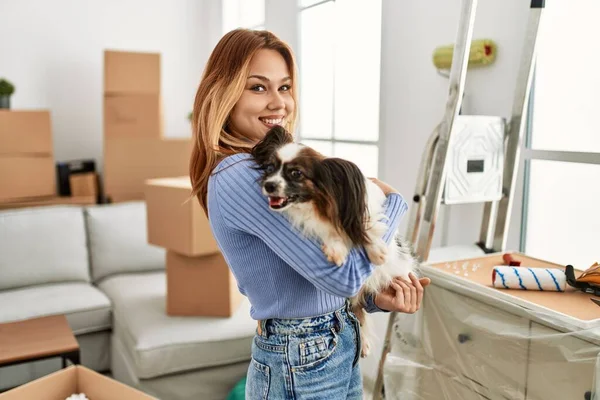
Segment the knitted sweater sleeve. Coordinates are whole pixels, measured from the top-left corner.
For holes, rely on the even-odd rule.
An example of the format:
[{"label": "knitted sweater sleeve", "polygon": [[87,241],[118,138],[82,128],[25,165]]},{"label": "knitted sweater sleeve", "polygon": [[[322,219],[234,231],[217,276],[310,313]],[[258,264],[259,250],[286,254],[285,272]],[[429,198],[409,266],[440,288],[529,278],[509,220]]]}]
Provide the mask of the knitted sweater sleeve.
[{"label": "knitted sweater sleeve", "polygon": [[[344,264],[340,268],[328,261],[322,250],[322,244],[313,238],[308,238],[295,228],[283,214],[274,211],[269,208],[267,198],[262,194],[259,182],[261,173],[254,168],[254,162],[249,158],[216,172],[213,177],[212,189],[216,191],[216,203],[225,225],[230,231],[257,236],[274,252],[302,276],[318,288],[332,295],[348,298],[357,294],[366,278],[370,275],[374,267],[370,262],[363,247],[351,250]],[[407,209],[407,204],[400,194],[393,193],[387,196],[385,207],[386,223],[389,229],[383,238],[387,241],[392,240],[400,220]]]}]

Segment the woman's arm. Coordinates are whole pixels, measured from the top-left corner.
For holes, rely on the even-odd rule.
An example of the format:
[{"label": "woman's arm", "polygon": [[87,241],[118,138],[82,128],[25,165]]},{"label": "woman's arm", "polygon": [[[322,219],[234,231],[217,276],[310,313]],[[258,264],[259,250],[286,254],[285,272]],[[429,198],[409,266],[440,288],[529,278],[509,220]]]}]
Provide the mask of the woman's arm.
[{"label": "woman's arm", "polygon": [[[249,158],[224,168],[214,174],[209,185],[209,190],[214,191],[216,205],[227,227],[232,230],[257,236],[273,251],[295,270],[321,290],[336,296],[348,298],[356,294],[374,267],[370,262],[363,248],[355,248],[349,254],[345,263],[340,268],[328,261],[321,248],[321,244],[312,238],[308,238],[292,225],[285,216],[269,208],[267,199],[261,192],[259,181],[262,173],[253,168],[256,164]],[[386,235],[392,238],[402,216],[408,207],[400,194],[391,194],[386,201],[386,212],[388,228]]]}]

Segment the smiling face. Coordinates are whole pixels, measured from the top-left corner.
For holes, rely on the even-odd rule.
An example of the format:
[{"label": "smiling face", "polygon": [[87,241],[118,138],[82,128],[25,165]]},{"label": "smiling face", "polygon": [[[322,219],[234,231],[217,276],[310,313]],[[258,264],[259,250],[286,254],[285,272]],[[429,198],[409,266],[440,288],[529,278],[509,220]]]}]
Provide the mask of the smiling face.
[{"label": "smiling face", "polygon": [[294,111],[295,103],[291,92],[292,84],[289,70],[285,61],[281,54],[274,50],[263,49],[258,51],[253,57],[249,66],[249,73],[243,93],[231,112],[229,120],[229,128],[234,132],[255,141],[262,139],[269,130],[276,125],[285,126]]}]

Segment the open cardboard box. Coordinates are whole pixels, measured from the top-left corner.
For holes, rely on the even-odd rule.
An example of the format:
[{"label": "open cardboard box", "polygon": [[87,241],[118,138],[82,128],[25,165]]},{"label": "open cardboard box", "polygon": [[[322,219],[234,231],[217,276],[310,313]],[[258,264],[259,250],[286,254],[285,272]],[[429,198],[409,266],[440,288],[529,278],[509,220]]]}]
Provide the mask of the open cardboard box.
[{"label": "open cardboard box", "polygon": [[8,391],[0,394],[0,400],[17,400],[30,399],[63,400],[74,394],[84,393],[89,400],[156,400],[156,398],[102,375],[83,366],[71,366]]}]

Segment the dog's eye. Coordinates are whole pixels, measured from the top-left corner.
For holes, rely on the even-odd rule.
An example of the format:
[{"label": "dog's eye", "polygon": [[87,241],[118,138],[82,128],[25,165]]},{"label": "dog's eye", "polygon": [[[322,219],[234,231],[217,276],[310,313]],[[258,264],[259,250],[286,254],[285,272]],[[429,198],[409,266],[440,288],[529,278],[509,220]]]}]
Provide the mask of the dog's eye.
[{"label": "dog's eye", "polygon": [[302,173],[300,170],[295,169],[290,171],[290,175],[293,179],[297,179],[301,178],[303,174]]},{"label": "dog's eye", "polygon": [[265,172],[270,174],[270,173],[274,172],[275,168],[273,164],[269,164],[265,166]]}]

